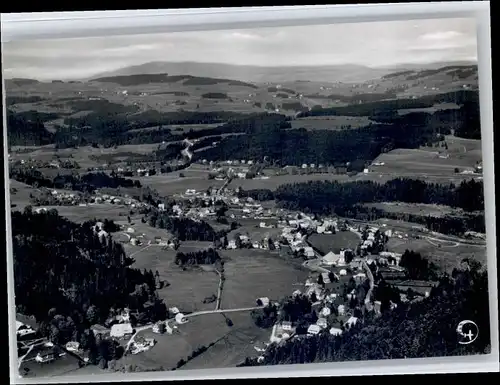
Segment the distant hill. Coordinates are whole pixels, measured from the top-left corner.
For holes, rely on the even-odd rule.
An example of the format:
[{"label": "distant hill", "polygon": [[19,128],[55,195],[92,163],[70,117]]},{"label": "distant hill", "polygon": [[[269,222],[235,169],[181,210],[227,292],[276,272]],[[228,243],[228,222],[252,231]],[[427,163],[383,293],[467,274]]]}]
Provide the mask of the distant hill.
[{"label": "distant hill", "polygon": [[414,80],[421,79],[432,76],[437,75],[446,75],[454,77],[458,79],[468,79],[466,78],[477,76],[477,65],[450,65],[437,68],[429,68],[417,70],[405,70],[388,74],[381,77],[385,80],[397,78],[404,78],[407,80]]},{"label": "distant hill", "polygon": [[153,74],[186,75],[190,75],[199,77],[232,79],[244,82],[259,83],[276,83],[301,80],[316,82],[361,82],[378,78],[394,71],[394,69],[388,68],[379,69],[356,65],[310,66],[268,67],[234,65],[210,63],[185,62],[181,63],[161,62],[151,62],[140,65],[128,67],[94,76],[93,79],[123,76]]},{"label": "distant hill", "polygon": [[140,74],[124,75],[101,77],[95,79],[91,79],[90,82],[101,82],[114,83],[123,86],[132,86],[155,83],[172,83],[181,82],[185,85],[208,85],[223,84],[243,86],[251,88],[258,88],[255,85],[235,80],[200,77],[189,75],[169,75],[166,73],[157,73],[153,74]]},{"label": "distant hill", "polygon": [[39,83],[39,81],[34,79],[22,78],[14,78],[10,79],[5,79],[5,84],[6,88],[11,88],[11,87],[28,85],[35,84]]}]

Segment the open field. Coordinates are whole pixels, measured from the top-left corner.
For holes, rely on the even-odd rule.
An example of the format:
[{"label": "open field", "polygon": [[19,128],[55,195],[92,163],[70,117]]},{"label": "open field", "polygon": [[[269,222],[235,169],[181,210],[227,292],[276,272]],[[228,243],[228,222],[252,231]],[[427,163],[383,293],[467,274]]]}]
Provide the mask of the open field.
[{"label": "open field", "polygon": [[206,177],[189,177],[179,178],[179,172],[164,175],[159,175],[137,178],[143,185],[146,185],[158,191],[160,195],[166,196],[176,194],[184,193],[188,189],[194,189],[197,191],[205,191],[211,187],[221,187],[225,181],[210,180]]},{"label": "open field", "polygon": [[[157,269],[161,279],[171,284],[156,291],[162,300],[163,298],[168,307],[178,307],[181,311],[190,312],[204,310],[214,310],[215,303],[204,304],[203,300],[212,295],[217,295],[219,281],[219,277],[215,272],[205,271],[195,268],[184,271],[174,263],[176,252],[187,252],[195,250],[193,246],[188,244],[186,247],[182,245],[177,251],[171,250],[162,250],[161,246],[154,246],[134,247],[136,254],[132,256],[136,261],[132,267],[140,269],[151,269],[154,273]],[[199,249],[207,245],[200,245]]]},{"label": "open field", "polygon": [[[252,227],[242,226],[237,229],[230,232],[227,236],[228,240],[233,239],[236,234],[247,235],[251,241],[263,241],[265,237],[270,239],[275,240],[279,237],[281,233],[281,229],[273,228],[268,228]],[[237,221],[240,222],[240,220]]]},{"label": "open field", "polygon": [[322,254],[326,254],[331,251],[338,253],[341,248],[349,248],[354,249],[359,244],[360,240],[358,236],[354,233],[350,231],[342,231],[335,234],[313,234],[308,238],[308,242],[314,247],[319,250]]},{"label": "open field", "polygon": [[[458,267],[461,260],[467,257],[475,259],[485,266],[486,264],[486,247],[482,245],[478,245],[458,244],[450,242],[442,242],[430,240],[425,238],[415,239],[406,239],[390,238],[387,246],[389,250],[399,253],[404,253],[405,250],[411,250],[418,252],[427,257],[439,267],[441,271],[451,272],[453,268]],[[437,246],[441,243],[441,247]]]},{"label": "open field", "polygon": [[14,210],[23,210],[25,206],[31,205],[30,198],[30,194],[37,190],[26,184],[17,181],[12,179],[9,179],[10,190],[15,192],[10,194],[10,203],[16,205]]},{"label": "open field", "polygon": [[409,113],[418,112],[423,112],[432,113],[443,110],[454,109],[458,109],[460,108],[457,104],[453,103],[442,103],[438,104],[435,104],[434,106],[426,108],[414,108],[397,110],[399,115],[404,115]]},{"label": "open field", "polygon": [[42,206],[48,210],[53,209],[57,210],[60,215],[78,223],[82,223],[89,220],[98,219],[102,220],[107,219],[117,222],[125,220],[129,212],[130,208],[127,206],[122,205],[100,204],[90,204],[86,206]]},{"label": "open field", "polygon": [[129,355],[117,361],[119,366],[132,364],[144,368],[157,369],[162,367],[166,370],[174,368],[181,359],[186,360],[193,351],[202,346],[208,347],[211,343],[216,343],[205,352],[188,362],[182,369],[191,369],[212,368],[234,366],[243,361],[246,356],[252,356],[256,353],[253,347],[253,343],[259,340],[265,341],[268,337],[270,331],[259,329],[254,325],[249,312],[228,314],[233,324],[232,328],[228,326],[222,314],[210,314],[192,318],[188,323],[178,326],[172,335],[158,335],[148,331],[141,333],[144,337],[154,337],[158,342],[152,349],[137,355]]},{"label": "open field", "polygon": [[481,160],[480,154],[472,153],[450,154],[449,158],[440,158],[437,149],[397,149],[381,155],[374,162],[384,162],[384,166],[372,166],[374,171],[401,173],[407,174],[411,173],[437,175],[448,175],[453,174],[456,167],[461,171],[466,170],[473,170],[476,162]]},{"label": "open field", "polygon": [[36,355],[35,348],[32,353],[26,358],[32,360],[24,361],[21,366],[19,372],[23,374],[27,372],[26,378],[59,376],[73,373],[79,368],[78,363],[78,359],[70,354],[67,353],[63,356],[50,363],[41,364],[34,361]]},{"label": "open field", "polygon": [[[77,162],[83,171],[90,167],[100,167],[108,161],[117,160],[148,154],[150,154],[158,148],[159,143],[151,144],[133,144],[120,146],[116,148],[94,148],[89,146],[74,148],[55,149],[53,145],[38,147],[16,147],[21,152],[15,152],[13,147],[11,154],[11,160],[26,160],[35,159],[44,162],[49,162],[56,159],[56,156],[63,160],[71,160]],[[27,152],[25,151],[31,148],[33,151]]]},{"label": "open field", "polygon": [[[254,357],[259,354],[254,348],[257,342],[267,342],[270,335],[270,330],[262,329],[256,327],[251,317],[250,312],[229,314],[227,315],[234,324],[225,335],[205,352],[199,356],[191,360],[180,369],[204,369],[228,367],[234,367],[238,364],[244,361],[246,357]],[[225,322],[224,317],[219,317],[220,328],[224,331]],[[199,321],[204,320],[200,317]]]},{"label": "open field", "polygon": [[378,203],[370,203],[362,205],[366,207],[371,207],[383,210],[390,213],[404,213],[418,215],[423,215],[437,217],[441,217],[447,215],[456,215],[462,213],[462,210],[453,208],[448,206],[429,204],[414,204],[398,202],[382,202]]},{"label": "open field", "polygon": [[285,296],[291,295],[294,290],[294,285],[298,283],[303,283],[307,276],[307,272],[301,269],[296,268],[276,256],[272,252],[256,249],[241,249],[237,250],[224,250],[219,253],[224,259],[225,275],[226,279],[224,285],[221,308],[230,308],[254,306],[257,298],[264,297],[268,297],[273,300],[277,300]]},{"label": "open field", "polygon": [[336,116],[323,116],[319,117],[313,117],[299,118],[291,121],[292,129],[304,128],[308,130],[339,130],[346,126],[350,126],[350,128],[357,128],[366,126],[372,121],[367,117]]},{"label": "open field", "polygon": [[[407,177],[427,180],[428,182],[443,183],[459,183],[464,180],[483,177],[479,174],[462,174],[463,171],[474,171],[475,164],[482,160],[481,149],[481,143],[477,140],[468,140],[447,136],[448,150],[446,151],[442,148],[398,149],[382,154],[375,159],[372,163],[382,162],[386,164],[377,166],[374,165],[370,166],[368,174],[358,174],[355,179],[358,180],[377,180],[381,182],[397,177]],[[460,173],[455,173],[457,168]],[[448,156],[446,159],[440,156]]]}]

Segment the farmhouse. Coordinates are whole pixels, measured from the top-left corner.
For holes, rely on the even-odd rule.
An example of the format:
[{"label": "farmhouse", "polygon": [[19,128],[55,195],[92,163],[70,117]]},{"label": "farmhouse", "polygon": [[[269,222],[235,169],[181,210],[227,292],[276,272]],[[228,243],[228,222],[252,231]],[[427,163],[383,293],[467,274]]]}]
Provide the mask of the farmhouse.
[{"label": "farmhouse", "polygon": [[67,348],[65,349],[71,352],[77,352],[79,349],[80,344],[79,343],[74,341],[71,341],[67,343],[65,347]]},{"label": "farmhouse", "polygon": [[308,327],[307,334],[312,335],[316,335],[321,331],[321,327],[317,325],[311,325]]},{"label": "farmhouse", "polygon": [[312,247],[305,247],[304,249],[304,253],[306,257],[311,258],[313,258],[315,255],[314,251]]},{"label": "farmhouse", "polygon": [[260,306],[268,306],[270,302],[269,298],[267,297],[261,297],[256,300],[257,305]]},{"label": "farmhouse", "polygon": [[292,323],[288,321],[283,321],[281,327],[284,330],[288,331],[292,331],[293,329]]},{"label": "farmhouse", "polygon": [[333,327],[329,329],[329,331],[331,335],[338,336],[342,334],[342,329],[337,328]]},{"label": "farmhouse", "polygon": [[130,323],[125,323],[121,324],[116,324],[111,327],[111,329],[110,336],[113,337],[117,338],[121,338],[127,335],[133,334],[133,329]]}]

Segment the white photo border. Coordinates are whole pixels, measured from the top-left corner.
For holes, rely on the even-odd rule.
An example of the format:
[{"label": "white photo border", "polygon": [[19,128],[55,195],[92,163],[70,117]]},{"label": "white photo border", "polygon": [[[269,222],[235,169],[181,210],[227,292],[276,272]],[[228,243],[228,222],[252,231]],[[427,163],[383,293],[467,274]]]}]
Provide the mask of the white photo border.
[{"label": "white photo border", "polygon": [[[312,6],[221,8],[167,10],[148,10],[1,14],[1,36],[2,42],[40,39],[164,33],[170,32],[239,29],[360,22],[447,18],[475,18],[477,27],[478,65],[480,97],[480,120],[481,124],[487,246],[487,263],[490,306],[491,354],[481,355],[452,357],[344,362],[271,366],[243,368],[224,368],[200,370],[136,373],[118,373],[84,376],[65,376],[33,378],[23,378],[18,374],[16,345],[13,260],[9,186],[5,103],[3,117],[5,191],[8,301],[9,311],[10,383],[23,384],[45,383],[49,384],[62,383],[171,380],[263,378],[399,374],[489,372],[499,371],[498,310],[494,173],[493,110],[491,61],[490,1],[458,1],[393,4],[330,5]],[[5,98],[5,85],[2,81],[3,93]]]}]

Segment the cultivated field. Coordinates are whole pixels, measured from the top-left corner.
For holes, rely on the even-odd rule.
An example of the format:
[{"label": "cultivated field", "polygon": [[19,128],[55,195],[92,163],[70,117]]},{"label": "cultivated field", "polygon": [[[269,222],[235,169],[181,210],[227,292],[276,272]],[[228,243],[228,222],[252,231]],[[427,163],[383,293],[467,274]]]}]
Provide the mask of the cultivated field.
[{"label": "cultivated field", "polygon": [[128,215],[130,208],[124,205],[98,204],[89,204],[86,206],[42,206],[48,210],[53,209],[57,210],[60,215],[78,223],[82,223],[86,221],[96,219],[101,220],[108,219],[116,222],[123,221]]},{"label": "cultivated field", "polygon": [[[40,147],[16,147],[11,150],[11,160],[23,160],[27,161],[31,159],[48,162],[55,160],[57,156],[62,160],[71,160],[77,162],[84,171],[90,167],[99,167],[110,161],[123,159],[139,155],[150,154],[158,148],[159,144],[124,145],[115,148],[94,148],[90,146],[76,148],[59,149],[55,149],[53,145]],[[34,150],[29,152],[24,152],[28,149]],[[16,148],[19,152],[15,152]],[[96,156],[96,160],[92,159]]]},{"label": "cultivated field", "polygon": [[373,161],[373,163],[381,162],[385,165],[374,166],[376,165],[369,166],[369,174],[358,174],[355,179],[358,180],[377,180],[381,182],[398,177],[404,177],[424,179],[429,182],[442,183],[459,183],[464,180],[472,178],[479,178],[483,175],[475,174],[463,174],[464,171],[474,171],[475,164],[482,160],[481,151],[481,143],[477,140],[467,140],[449,136],[445,138],[448,145],[448,150],[441,148],[403,149],[398,149],[382,154]]},{"label": "cultivated field", "polygon": [[254,249],[241,249],[239,250],[227,250],[219,252],[224,259],[225,275],[226,279],[224,285],[221,308],[225,308],[248,307],[255,306],[257,299],[261,297],[268,297],[273,300],[278,300],[285,296],[291,295],[295,288],[294,284],[303,283],[307,276],[307,272],[303,270],[295,268],[269,251]]},{"label": "cultivated field", "polygon": [[455,215],[459,214],[463,212],[463,210],[453,208],[448,206],[429,204],[414,204],[398,202],[383,202],[379,203],[372,203],[364,204],[365,207],[371,207],[383,210],[390,213],[404,213],[418,215],[423,215],[437,217],[441,217],[447,215]]},{"label": "cultivated field", "polygon": [[[248,357],[254,357],[259,354],[253,347],[259,342],[268,342],[271,331],[268,329],[261,329],[256,327],[251,317],[250,312],[236,313],[226,315],[234,324],[231,328],[227,328],[224,317],[219,316],[219,323],[218,327],[222,330],[229,330],[218,341],[205,352],[199,356],[191,360],[180,369],[204,369],[228,367],[233,367],[242,362]],[[202,317],[197,321],[205,321]]]},{"label": "cultivated field", "polygon": [[141,183],[143,185],[148,186],[158,191],[159,194],[163,196],[185,193],[187,189],[193,189],[204,192],[211,187],[221,187],[225,181],[209,180],[207,176],[201,177],[200,176],[194,177],[186,176],[182,178],[179,177],[179,172],[175,172],[167,175],[159,175],[137,178]]},{"label": "cultivated field", "polygon": [[460,108],[457,104],[453,103],[442,103],[426,108],[414,108],[397,110],[399,115],[403,115],[414,112],[423,112],[432,113],[443,110],[454,109],[458,109]]},{"label": "cultivated field", "polygon": [[322,254],[326,254],[331,251],[338,253],[341,248],[348,248],[355,249],[359,244],[360,240],[358,236],[354,233],[350,231],[342,231],[335,234],[313,234],[308,238],[308,242],[314,247],[319,250]]},{"label": "cultivated field", "polygon": [[189,252],[202,249],[208,246],[206,242],[199,242],[197,247],[189,243],[185,244],[183,243],[177,251],[171,250],[163,250],[163,247],[157,245],[143,246],[127,246],[128,254],[135,259],[134,268],[152,270],[153,272],[158,271],[160,275],[160,279],[166,281],[169,285],[157,290],[159,297],[163,299],[168,307],[178,307],[181,311],[188,312],[203,310],[213,310],[216,303],[203,303],[204,299],[212,295],[217,295],[219,281],[219,277],[215,272],[194,268],[185,271],[174,263],[177,252]]},{"label": "cultivated field", "polygon": [[10,201],[11,205],[15,205],[14,210],[23,210],[25,206],[31,205],[30,198],[30,194],[37,190],[26,184],[17,181],[10,178],[9,182],[10,190],[12,191],[10,194]]},{"label": "cultivated field", "polygon": [[483,245],[474,245],[445,241],[438,241],[434,239],[421,238],[419,239],[408,239],[390,238],[387,246],[389,250],[403,254],[405,250],[411,250],[418,252],[427,257],[433,262],[438,265],[441,271],[451,272],[453,268],[458,267],[461,260],[467,257],[475,259],[485,266],[486,264],[486,247]]},{"label": "cultivated field", "polygon": [[[268,339],[270,331],[259,329],[254,325],[249,312],[228,314],[228,318],[233,322],[233,326],[228,326],[223,314],[210,314],[192,318],[186,324],[178,325],[173,334],[158,335],[148,331],[141,333],[142,336],[155,338],[158,342],[153,348],[138,355],[128,355],[117,362],[118,366],[136,365],[144,369],[157,369],[162,368],[166,370],[173,369],[181,359],[189,362],[180,369],[193,369],[212,368],[234,366],[243,361],[246,357],[256,355],[252,345],[259,340],[264,341]],[[193,351],[204,345],[209,349],[192,360],[187,360]],[[209,347],[213,342],[214,346]]]},{"label": "cultivated field", "polygon": [[[50,363],[47,363],[42,365],[34,360],[37,353],[35,348],[26,359],[29,360],[23,362],[20,368],[19,372],[27,378],[42,377],[51,377],[72,374],[79,369],[77,358],[69,354],[67,354]],[[43,351],[43,348],[39,350]]]}]

